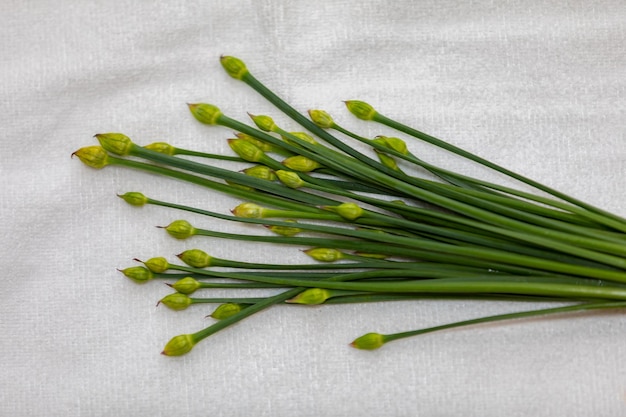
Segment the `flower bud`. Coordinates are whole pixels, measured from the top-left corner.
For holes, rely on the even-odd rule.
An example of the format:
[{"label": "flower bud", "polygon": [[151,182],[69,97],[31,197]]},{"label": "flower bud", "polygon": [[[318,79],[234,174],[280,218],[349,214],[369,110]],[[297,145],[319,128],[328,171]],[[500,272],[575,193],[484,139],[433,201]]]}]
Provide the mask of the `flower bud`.
[{"label": "flower bud", "polygon": [[241,80],[248,72],[247,68],[244,62],[237,58],[230,56],[220,56],[220,62],[223,67],[230,76],[236,79]]},{"label": "flower bud", "polygon": [[201,287],[201,283],[191,277],[186,277],[181,279],[175,283],[170,286],[174,289],[179,293],[188,295],[191,294]]},{"label": "flower bud", "polygon": [[[290,134],[291,135],[296,137],[301,140],[314,145],[317,145],[318,143],[312,136],[304,132],[289,132]],[[285,135],[283,135],[283,140],[289,144],[293,145],[294,146],[299,146],[299,144]]]},{"label": "flower bud", "polygon": [[337,249],[327,248],[314,248],[310,249],[303,251],[303,252],[315,260],[322,262],[334,262],[340,260],[344,258],[344,254]]},{"label": "flower bud", "polygon": [[330,291],[326,289],[316,288],[309,288],[291,299],[287,300],[288,303],[292,303],[308,305],[316,305],[323,304],[327,299],[331,297]]},{"label": "flower bud", "polygon": [[384,153],[377,150],[375,150],[376,153],[381,163],[388,168],[389,168],[396,171],[400,171],[400,169],[397,164],[396,160],[392,157]]},{"label": "flower bud", "polygon": [[242,133],[237,133],[236,136],[240,139],[245,140],[252,143],[252,144],[256,146],[264,152],[269,152],[273,150],[274,148],[272,144],[266,142],[256,138],[250,135]]},{"label": "flower bud", "polygon": [[351,346],[358,349],[369,350],[374,350],[380,348],[385,342],[384,335],[376,333],[368,333],[354,340],[351,344]]},{"label": "flower bud", "polygon": [[266,132],[272,132],[277,126],[271,117],[264,115],[259,115],[257,116],[250,114],[249,115],[258,128]]},{"label": "flower bud", "polygon": [[277,177],[273,170],[266,166],[262,165],[257,165],[243,170],[242,172],[249,176],[265,180],[272,181],[276,181]]},{"label": "flower bud", "polygon": [[377,112],[371,105],[362,101],[352,100],[344,101],[349,111],[358,118],[364,120],[373,120]]},{"label": "flower bud", "polygon": [[144,148],[152,151],[172,156],[176,153],[176,148],[173,146],[165,142],[154,142],[154,143],[144,146]]},{"label": "flower bud", "polygon": [[246,308],[250,306],[250,304],[238,303],[226,303],[218,306],[213,312],[210,316],[211,317],[217,320],[222,320],[232,316],[238,313]]},{"label": "flower bud", "polygon": [[191,249],[183,252],[177,256],[186,264],[192,267],[197,268],[203,268],[211,266],[212,261],[212,257],[205,252],[201,250],[197,249]]},{"label": "flower bud", "polygon": [[81,148],[73,153],[72,156],[76,156],[86,165],[92,168],[99,169],[103,168],[109,164],[109,157],[107,153],[103,147],[99,146],[90,146]]},{"label": "flower bud", "polygon": [[252,203],[242,203],[230,211],[237,217],[248,218],[263,218],[266,210],[265,208],[256,204]]},{"label": "flower bud", "polygon": [[327,129],[333,128],[335,124],[332,118],[326,111],[320,110],[309,110],[308,112],[311,119],[316,125],[322,128]]},{"label": "flower bud", "polygon": [[196,342],[194,340],[193,336],[189,334],[182,335],[176,336],[169,341],[162,352],[163,355],[170,356],[180,356],[185,354],[192,350]]},{"label": "flower bud", "polygon": [[290,188],[297,188],[301,187],[305,185],[305,183],[299,176],[296,172],[281,170],[277,170],[276,174],[279,180],[286,186]]},{"label": "flower bud", "polygon": [[166,227],[165,226],[165,230],[173,237],[177,239],[184,239],[188,238],[192,236],[196,233],[196,229],[188,222],[184,220],[176,220]]},{"label": "flower bud", "polygon": [[131,139],[127,136],[123,134],[119,133],[108,133],[104,134],[96,134],[95,136],[98,140],[103,148],[108,151],[114,154],[122,156],[128,155],[133,145]]},{"label": "flower bud", "polygon": [[200,122],[206,124],[213,125],[217,124],[218,120],[223,115],[219,108],[213,105],[209,104],[201,103],[196,104],[187,104],[194,117]]},{"label": "flower bud", "polygon": [[409,152],[405,141],[399,138],[393,137],[387,137],[381,136],[378,138],[383,138],[386,146],[404,155],[408,155]]},{"label": "flower bud", "polygon": [[[268,225],[267,228],[274,233],[283,236],[292,237],[304,231],[300,228],[296,227],[282,226],[272,225]],[[284,220],[287,222],[297,224],[297,222],[293,220]]]},{"label": "flower bud", "polygon": [[176,293],[170,294],[161,299],[158,304],[163,304],[167,307],[173,310],[177,311],[186,309],[190,305],[192,304],[192,300],[186,295],[182,293]]},{"label": "flower bud", "polygon": [[315,161],[301,155],[297,155],[285,159],[281,163],[286,166],[286,167],[295,171],[302,172],[308,172],[312,171],[321,167],[322,165]]},{"label": "flower bud", "polygon": [[148,203],[148,199],[144,194],[137,192],[128,192],[122,195],[117,196],[121,198],[127,203],[134,206],[142,206]]},{"label": "flower bud", "polygon": [[169,269],[169,264],[167,260],[163,257],[153,257],[144,262],[144,265],[151,271],[155,273],[163,273]]},{"label": "flower bud", "polygon": [[342,217],[348,220],[355,220],[360,217],[364,214],[364,210],[355,203],[344,203],[337,206],[327,206],[321,207],[326,210],[332,211],[338,214]]},{"label": "flower bud", "polygon": [[145,267],[139,266],[135,266],[137,267],[132,267],[120,270],[124,275],[132,280],[136,283],[142,284],[147,282],[154,278],[154,274],[150,270]]},{"label": "flower bud", "polygon": [[231,148],[238,156],[247,161],[252,162],[259,162],[265,155],[263,151],[259,148],[249,141],[240,139],[228,139],[228,143]]}]

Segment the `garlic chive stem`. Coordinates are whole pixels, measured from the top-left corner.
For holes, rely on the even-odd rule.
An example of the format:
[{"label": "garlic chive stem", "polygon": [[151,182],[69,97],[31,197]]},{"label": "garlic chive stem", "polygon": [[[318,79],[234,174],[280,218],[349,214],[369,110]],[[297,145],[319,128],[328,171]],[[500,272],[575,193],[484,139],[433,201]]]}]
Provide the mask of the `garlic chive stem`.
[{"label": "garlic chive stem", "polygon": [[228,156],[224,155],[207,153],[178,148],[176,148],[175,155],[184,155],[204,158],[211,159],[228,161],[237,162],[246,162],[245,160],[239,157]]},{"label": "garlic chive stem", "polygon": [[574,198],[531,179],[509,170],[501,166],[446,142],[393,120],[375,111],[372,120],[392,128],[458,155],[475,162],[490,168],[533,187],[570,203],[606,217],[613,219],[623,224],[626,224],[626,220],[620,217]]},{"label": "garlic chive stem", "polygon": [[383,341],[385,343],[400,339],[438,331],[448,329],[478,324],[505,320],[509,320],[536,316],[598,309],[605,309],[622,308],[626,307],[626,302],[595,302],[591,303],[586,303],[569,306],[543,309],[531,311],[513,313],[497,315],[462,321],[423,329],[383,335]]},{"label": "garlic chive stem", "polygon": [[[341,233],[345,236],[361,238],[366,241],[354,241],[342,239],[330,239],[299,237],[258,236],[224,233],[200,229],[196,229],[196,235],[252,241],[293,244],[307,246],[320,246],[385,253],[390,255],[416,257],[427,260],[443,259],[447,262],[477,266],[475,261],[482,262],[488,269],[491,262],[495,262],[494,269],[500,270],[502,264],[505,271],[507,265],[516,267],[529,268],[563,274],[569,274],[626,283],[626,272],[575,265],[506,252],[506,251],[476,247],[464,247],[415,238],[408,238],[381,233],[341,229]],[[328,233],[337,233],[337,228],[327,228],[315,225],[305,225],[312,230],[323,230]],[[392,245],[380,245],[380,243],[368,243],[367,240],[387,243]]]}]

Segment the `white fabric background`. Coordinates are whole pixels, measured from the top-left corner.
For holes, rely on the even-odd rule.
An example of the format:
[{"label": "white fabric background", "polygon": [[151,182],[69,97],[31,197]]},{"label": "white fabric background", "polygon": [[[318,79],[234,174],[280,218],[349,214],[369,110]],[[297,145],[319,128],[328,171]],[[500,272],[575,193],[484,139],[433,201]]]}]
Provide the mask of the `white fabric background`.
[{"label": "white fabric background", "polygon": [[[452,331],[393,343],[376,352],[355,351],[346,344],[366,331],[394,332],[531,307],[512,303],[432,302],[304,308],[276,307],[202,342],[186,357],[168,358],[158,354],[171,336],[203,329],[211,307],[199,307],[176,313],[153,305],[170,290],[159,282],[137,287],[114,270],[134,265],[132,257],[172,256],[195,246],[217,256],[243,260],[306,261],[297,248],[274,248],[207,239],[176,241],[154,227],[183,216],[210,229],[238,231],[238,226],[151,207],[136,210],[114,196],[133,189],[154,197],[226,212],[237,200],[187,185],[121,169],[90,170],[69,155],[80,147],[95,144],[95,132],[122,131],[141,144],[164,140],[181,147],[227,153],[228,130],[203,126],[192,119],[184,103],[203,101],[216,104],[233,117],[245,120],[245,112],[272,114],[283,126],[296,127],[247,87],[224,74],[217,60],[221,53],[242,57],[254,74],[299,109],[323,108],[345,126],[370,136],[390,131],[353,119],[344,109],[341,100],[363,98],[382,112],[613,212],[626,215],[626,6],[623,1],[327,1],[25,1],[0,1],[0,118],[1,226],[0,415],[7,416],[204,416],[342,416],[349,415],[418,416],[618,416],[626,414],[625,320],[623,312],[585,314]],[[412,150],[435,162],[494,180],[497,176],[413,141]]]}]

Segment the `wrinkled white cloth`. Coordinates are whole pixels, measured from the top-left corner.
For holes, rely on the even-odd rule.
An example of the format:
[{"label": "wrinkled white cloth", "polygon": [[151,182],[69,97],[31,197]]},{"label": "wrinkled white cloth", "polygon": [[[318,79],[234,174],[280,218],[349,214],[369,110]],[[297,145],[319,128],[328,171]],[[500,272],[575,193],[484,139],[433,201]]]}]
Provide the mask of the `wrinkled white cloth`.
[{"label": "wrinkled white cloth", "polygon": [[[592,313],[474,327],[395,342],[373,353],[348,348],[349,341],[368,331],[390,333],[483,316],[540,307],[539,303],[436,301],[317,307],[274,307],[208,339],[183,358],[167,358],[158,353],[172,336],[196,331],[210,324],[211,306],[200,305],[175,313],[154,304],[171,290],[159,282],[136,286],[115,270],[135,265],[132,258],[168,257],[196,247],[223,258],[272,262],[308,262],[298,248],[198,238],[178,242],[155,227],[183,217],[207,229],[263,233],[257,229],[154,207],[136,208],[124,204],[115,194],[138,190],[154,198],[227,212],[238,200],[179,182],[121,168],[89,169],[69,154],[81,147],[95,144],[94,133],[124,132],[141,145],[162,140],[183,148],[230,155],[225,139],[233,134],[227,129],[200,125],[191,117],[185,103],[209,101],[236,119],[247,120],[246,112],[272,115],[279,124],[297,131],[297,126],[242,83],[228,77],[218,64],[221,53],[241,57],[256,76],[298,109],[325,108],[344,126],[368,136],[397,132],[357,120],[346,111],[341,100],[364,99],[386,114],[607,210],[626,216],[626,5],[622,0],[582,1],[351,1],[88,1],[4,0],[0,5],[0,141],[2,269],[0,315],[0,415],[7,416],[295,416],[379,415],[384,416],[622,416],[626,414],[625,320],[624,312]],[[443,166],[507,183],[499,176],[414,140],[412,152]]]}]

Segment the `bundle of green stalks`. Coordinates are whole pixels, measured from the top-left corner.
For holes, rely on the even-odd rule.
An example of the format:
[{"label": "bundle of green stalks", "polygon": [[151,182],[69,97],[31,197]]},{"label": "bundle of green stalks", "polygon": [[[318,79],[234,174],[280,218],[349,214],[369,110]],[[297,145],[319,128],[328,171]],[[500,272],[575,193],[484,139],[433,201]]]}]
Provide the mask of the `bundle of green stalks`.
[{"label": "bundle of green stalks", "polygon": [[[314,110],[303,116],[256,79],[239,58],[221,57],[221,63],[230,76],[247,84],[301,126],[296,133],[281,128],[268,116],[250,116],[256,127],[230,118],[211,104],[189,104],[190,111],[200,123],[225,127],[240,133],[228,143],[237,156],[208,154],[180,148],[161,142],[141,147],[121,133],[96,134],[101,146],[84,147],[73,153],[89,167],[121,166],[179,180],[237,197],[243,201],[229,215],[153,199],[135,191],[118,196],[130,204],[160,206],[220,219],[265,226],[275,234],[234,234],[201,229],[181,219],[164,228],[174,238],[206,237],[296,245],[314,260],[306,264],[275,264],[251,263],[213,257],[198,248],[181,253],[177,265],[160,256],[142,261],[143,265],[123,269],[124,275],[139,283],[165,278],[175,291],[159,302],[177,311],[201,303],[220,303],[211,316],[217,321],[196,333],[176,336],[167,343],[162,354],[173,356],[185,354],[203,339],[243,319],[277,304],[324,304],[458,298],[555,302],[556,307],[487,317],[394,334],[368,333],[352,341],[353,348],[375,349],[388,342],[443,329],[493,321],[584,310],[626,307],[626,220],[557,191],[453,145],[388,118],[362,101],[346,101],[347,109],[356,117],[395,129],[404,137],[426,142],[520,182],[531,192],[488,182],[430,164],[414,155],[402,138],[388,137],[364,138],[338,125],[327,112]],[[240,289],[273,289],[275,295],[261,297],[199,298],[202,289]],[[253,163],[242,171],[228,170],[211,164],[211,160]],[[357,140],[375,151],[364,153],[347,144]]]}]

